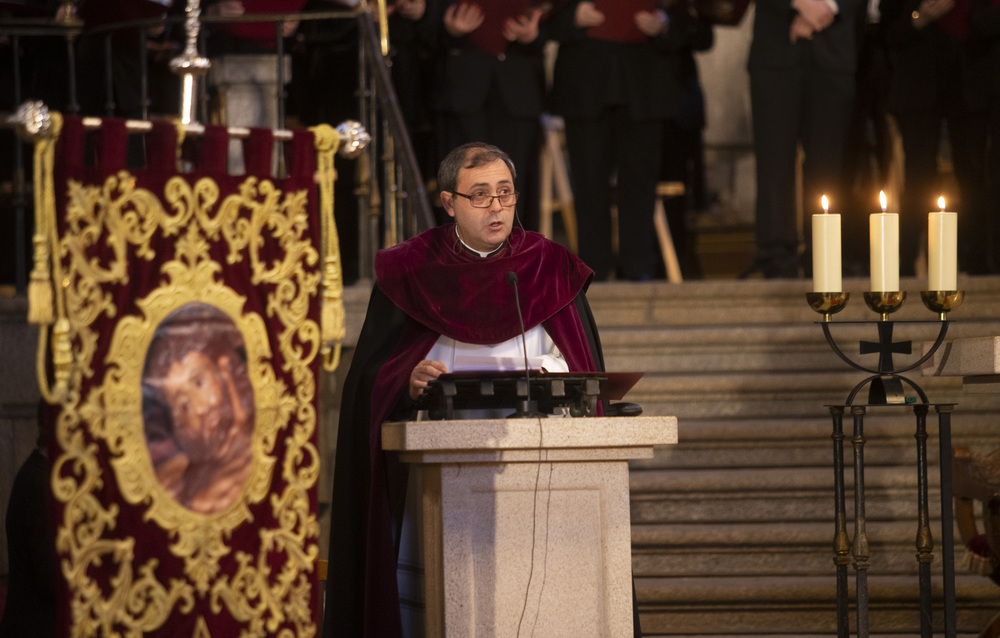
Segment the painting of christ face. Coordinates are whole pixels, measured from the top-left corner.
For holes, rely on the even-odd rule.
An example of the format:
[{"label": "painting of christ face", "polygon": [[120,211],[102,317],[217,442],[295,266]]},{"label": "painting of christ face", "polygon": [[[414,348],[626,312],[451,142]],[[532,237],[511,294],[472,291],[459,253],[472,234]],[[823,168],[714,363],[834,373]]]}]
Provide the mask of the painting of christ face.
[{"label": "painting of christ face", "polygon": [[173,312],[158,326],[146,358],[143,377],[143,416],[148,449],[159,484],[182,505],[197,512],[209,514],[224,510],[236,500],[251,469],[253,458],[252,437],[254,421],[253,390],[248,376],[244,343],[239,330],[227,315],[207,304],[192,302]]}]

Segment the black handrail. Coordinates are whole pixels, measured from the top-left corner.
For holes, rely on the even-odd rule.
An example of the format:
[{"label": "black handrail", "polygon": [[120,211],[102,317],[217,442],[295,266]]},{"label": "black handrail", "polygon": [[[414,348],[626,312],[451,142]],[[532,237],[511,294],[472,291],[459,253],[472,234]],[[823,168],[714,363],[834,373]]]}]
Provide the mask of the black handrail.
[{"label": "black handrail", "polygon": [[376,32],[373,17],[366,12],[359,17],[361,39],[369,54],[364,58],[370,62],[370,70],[377,83],[375,94],[380,107],[385,115],[393,138],[397,165],[401,165],[404,184],[402,201],[415,207],[408,219],[413,225],[407,224],[414,233],[418,233],[435,225],[433,213],[408,132],[391,78],[389,69],[381,53],[379,38]]},{"label": "black handrail", "polygon": [[[363,9],[318,12],[254,14],[236,17],[201,16],[200,23],[274,22],[278,34],[285,21],[303,21],[358,19],[359,59],[364,75],[361,81],[371,87],[370,91],[360,90],[359,120],[372,134],[380,148],[368,152],[372,163],[370,175],[378,175],[377,166],[381,160],[399,177],[399,185],[392,179],[381,180],[382,196],[377,199],[387,211],[400,209],[402,220],[399,229],[401,240],[435,225],[433,212],[391,78],[386,59],[381,53],[380,41],[372,13]],[[185,16],[170,16],[160,19],[143,19],[88,27],[84,25],[57,22],[53,19],[0,17],[0,36],[23,38],[46,36],[66,37],[71,79],[75,79],[73,42],[82,35],[105,37],[106,110],[113,113],[116,108],[110,72],[111,38],[115,33],[135,31],[143,51],[146,30],[156,27],[184,24]],[[149,94],[148,68],[144,63],[140,70],[140,101],[143,119],[148,118]],[[19,293],[26,291],[27,256],[18,251],[15,284]],[[78,113],[76,90],[71,82],[66,110]],[[285,112],[285,92],[283,86],[278,92],[278,114],[283,117]],[[25,173],[19,146],[15,154],[15,173]],[[370,264],[362,263],[359,267],[363,277],[371,272]],[[361,248],[362,259],[370,259],[373,251]],[[280,79],[283,70],[280,55],[276,55]],[[26,236],[14,238],[19,246],[26,244]],[[17,233],[24,234],[24,224],[19,222]],[[16,216],[23,217],[23,209],[13,211]],[[24,203],[24,198],[18,198],[17,206]],[[358,241],[367,241],[363,232]],[[4,118],[0,118],[0,126],[5,126]],[[375,238],[376,248],[382,242]],[[371,104],[364,103],[372,96]],[[388,148],[392,156],[385,155]]]}]

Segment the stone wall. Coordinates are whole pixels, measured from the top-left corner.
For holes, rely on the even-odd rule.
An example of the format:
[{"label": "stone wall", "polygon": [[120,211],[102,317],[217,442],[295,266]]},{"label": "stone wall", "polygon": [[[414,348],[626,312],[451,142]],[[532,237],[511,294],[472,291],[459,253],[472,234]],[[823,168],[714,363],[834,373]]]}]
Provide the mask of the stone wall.
[{"label": "stone wall", "polygon": [[754,219],[755,189],[755,175],[748,73],[746,65],[752,34],[754,8],[752,4],[741,21],[737,26],[717,26],[714,31],[715,39],[713,48],[696,56],[706,107],[706,126],[704,133],[707,190],[716,205],[703,214],[698,223],[725,226],[752,225]]}]

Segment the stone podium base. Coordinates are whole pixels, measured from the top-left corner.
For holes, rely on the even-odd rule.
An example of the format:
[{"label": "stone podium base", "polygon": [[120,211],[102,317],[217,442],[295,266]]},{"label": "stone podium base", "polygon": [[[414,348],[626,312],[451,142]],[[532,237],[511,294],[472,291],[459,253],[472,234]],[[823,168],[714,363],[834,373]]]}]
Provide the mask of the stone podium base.
[{"label": "stone podium base", "polygon": [[[383,426],[383,449],[400,452],[400,459],[415,466],[410,479],[419,503],[405,527],[400,559],[403,569],[400,594],[405,604],[425,598],[425,619],[418,613],[403,613],[411,635],[442,636],[505,636],[528,635],[575,638],[632,635],[632,597],[628,459],[652,457],[654,446],[677,443],[675,417],[619,417],[615,418],[516,419],[390,423]],[[413,563],[423,563],[422,596],[418,574]]]}]

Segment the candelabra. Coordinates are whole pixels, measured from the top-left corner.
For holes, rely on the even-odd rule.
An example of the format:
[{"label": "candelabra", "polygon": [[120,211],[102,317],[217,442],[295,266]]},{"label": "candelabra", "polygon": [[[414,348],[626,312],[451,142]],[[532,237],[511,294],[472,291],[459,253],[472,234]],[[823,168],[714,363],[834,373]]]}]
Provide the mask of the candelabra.
[{"label": "candelabra", "polygon": [[[853,563],[856,579],[856,636],[868,638],[868,588],[869,548],[866,530],[864,473],[864,416],[869,406],[912,406],[916,419],[918,493],[918,527],[916,539],[920,601],[922,638],[932,638],[932,603],[930,570],[933,542],[929,524],[926,416],[932,406],[938,415],[942,522],[942,553],[945,636],[954,638],[956,634],[954,577],[950,415],[955,404],[931,404],[921,387],[903,375],[931,359],[944,341],[949,325],[948,312],[962,305],[963,291],[925,291],[920,294],[924,305],[939,316],[936,321],[892,321],[888,317],[902,306],[906,298],[905,291],[864,292],[865,304],[880,317],[877,321],[845,322],[839,323],[876,324],[878,341],[860,341],[860,354],[879,354],[877,368],[866,367],[850,359],[838,345],[831,332],[832,316],[845,308],[851,296],[846,292],[807,292],[807,301],[812,309],[824,316],[820,324],[829,347],[848,365],[869,375],[852,389],[845,404],[828,406],[833,421],[835,512],[834,558],[837,574],[837,612],[838,638],[848,638],[850,634],[847,565]],[[897,369],[892,354],[911,354],[910,341],[893,342],[894,323],[939,323],[937,339],[915,363]],[[855,536],[849,541],[846,520],[844,471],[843,416],[848,409],[853,418]],[[855,403],[858,394],[865,386],[869,386],[868,403]],[[905,383],[917,396],[906,396]]]}]

